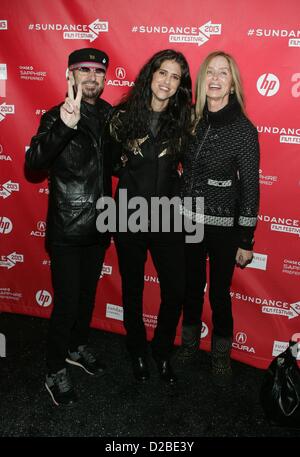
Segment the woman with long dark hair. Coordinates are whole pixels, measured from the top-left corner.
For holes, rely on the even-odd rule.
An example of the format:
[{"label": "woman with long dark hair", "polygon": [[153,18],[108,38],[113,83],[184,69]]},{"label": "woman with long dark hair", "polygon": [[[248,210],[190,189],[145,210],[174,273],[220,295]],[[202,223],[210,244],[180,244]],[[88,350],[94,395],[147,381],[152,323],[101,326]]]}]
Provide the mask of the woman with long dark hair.
[{"label": "woman with long dark hair", "polygon": [[243,92],[238,67],[233,57],[224,52],[216,51],[208,55],[203,62],[197,76],[195,110],[193,128],[193,135],[184,155],[183,168],[183,197],[204,198],[204,241],[194,244],[186,244],[186,291],[183,310],[182,347],[179,353],[183,360],[191,359],[199,347],[202,322],[201,318],[206,280],[206,261],[209,256],[209,297],[212,310],[213,331],[212,336],[212,372],[215,383],[219,385],[227,385],[231,379],[231,369],[230,358],[233,330],[233,322],[230,289],[235,264],[243,268],[252,261],[255,228],[257,220],[259,197],[259,147],[257,130],[245,114]]},{"label": "woman with long dark hair", "polygon": [[[191,115],[191,81],[188,64],[184,56],[179,52],[169,49],[158,52],[144,65],[136,79],[135,85],[126,98],[116,109],[110,123],[110,146],[115,166],[118,172],[119,180],[116,196],[119,218],[115,239],[122,282],[122,295],[124,311],[124,324],[126,331],[126,343],[132,360],[133,372],[138,381],[146,381],[149,377],[147,358],[147,337],[143,317],[143,295],[145,262],[149,251],[158,274],[161,294],[161,301],[154,336],[151,343],[151,351],[162,380],[169,384],[173,384],[177,381],[169,362],[181,311],[184,293],[183,271],[184,265],[184,245],[183,234],[174,230],[172,213],[169,219],[171,223],[170,230],[164,231],[162,220],[157,220],[158,215],[166,211],[151,211],[153,198],[165,197],[169,199],[179,194],[180,175],[178,171],[181,155],[189,132]],[[144,229],[135,229],[129,222],[133,212],[127,208],[127,202],[136,197],[142,197],[147,204],[147,209],[142,215]],[[120,228],[125,220],[127,228],[124,232]]]}]

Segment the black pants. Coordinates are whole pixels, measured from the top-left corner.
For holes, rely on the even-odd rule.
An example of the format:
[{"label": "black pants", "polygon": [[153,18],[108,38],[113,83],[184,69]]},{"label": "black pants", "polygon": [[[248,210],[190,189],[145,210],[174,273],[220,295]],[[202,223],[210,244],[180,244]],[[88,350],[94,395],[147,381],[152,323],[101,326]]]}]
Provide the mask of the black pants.
[{"label": "black pants", "polygon": [[201,324],[201,317],[203,308],[204,296],[204,291],[206,283],[206,271],[207,255],[209,258],[209,296],[212,313],[213,330],[215,334],[226,337],[231,337],[233,333],[233,322],[230,289],[235,263],[235,258],[237,250],[237,237],[235,228],[222,228],[224,227],[210,229],[205,227],[204,239],[201,243],[185,245],[186,270],[186,290],[183,311],[183,324],[190,325]]},{"label": "black pants", "polygon": [[52,282],[54,293],[54,306],[50,321],[50,325],[47,343],[46,355],[48,370],[53,373],[58,371],[65,366],[65,360],[68,350],[75,351],[79,345],[83,345],[87,343],[90,323],[94,306],[96,290],[103,263],[106,247],[100,245],[78,246],[60,246],[52,245],[50,250]]},{"label": "black pants", "polygon": [[157,271],[160,284],[161,300],[156,327],[151,345],[153,354],[162,359],[168,359],[172,350],[178,322],[180,317],[184,295],[184,240],[170,240],[169,236],[162,237],[144,234],[142,236],[131,234],[116,235],[116,244],[120,271],[122,279],[122,293],[124,312],[124,325],[127,333],[126,340],[128,350],[133,357],[146,356],[147,352],[147,344],[146,331],[143,319],[143,304],[144,272],[148,249],[149,250],[155,267]]}]

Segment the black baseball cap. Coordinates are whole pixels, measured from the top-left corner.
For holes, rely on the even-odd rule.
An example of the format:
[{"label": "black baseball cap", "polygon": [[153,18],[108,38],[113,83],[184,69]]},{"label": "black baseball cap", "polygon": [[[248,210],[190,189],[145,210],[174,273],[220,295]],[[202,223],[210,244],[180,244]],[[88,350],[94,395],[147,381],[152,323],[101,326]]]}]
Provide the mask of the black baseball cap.
[{"label": "black baseball cap", "polygon": [[89,66],[101,68],[106,71],[109,63],[109,59],[108,55],[104,52],[100,50],[93,48],[84,48],[73,51],[69,56],[68,61],[68,66],[70,70],[76,69],[81,66]]}]

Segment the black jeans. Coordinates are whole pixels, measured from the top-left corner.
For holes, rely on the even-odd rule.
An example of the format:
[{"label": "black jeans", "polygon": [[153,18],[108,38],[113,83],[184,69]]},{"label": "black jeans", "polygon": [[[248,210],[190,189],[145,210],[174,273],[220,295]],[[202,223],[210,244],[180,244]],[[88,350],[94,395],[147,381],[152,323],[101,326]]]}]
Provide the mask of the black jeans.
[{"label": "black jeans", "polygon": [[124,324],[126,331],[126,345],[132,357],[147,356],[147,339],[145,326],[143,320],[143,304],[144,272],[148,249],[157,272],[160,284],[161,300],[156,327],[151,345],[153,355],[162,359],[168,359],[172,350],[177,327],[181,312],[184,295],[184,239],[174,240],[165,236],[160,237],[152,234],[139,236],[141,234],[117,234],[115,238],[122,281],[122,293],[124,312]]},{"label": "black jeans", "polygon": [[226,337],[231,337],[233,333],[233,324],[232,307],[230,293],[230,289],[235,263],[235,258],[237,250],[237,240],[236,229],[228,227],[210,228],[205,227],[204,239],[201,243],[185,245],[186,270],[186,289],[183,310],[183,324],[188,325],[202,325],[201,318],[203,308],[204,296],[204,291],[206,283],[206,270],[207,256],[209,256],[209,296],[212,313],[213,330],[215,334]]},{"label": "black jeans", "polygon": [[94,306],[97,285],[102,268],[106,247],[101,245],[77,246],[65,246],[51,245],[50,250],[52,281],[54,293],[54,306],[50,321],[46,352],[47,365],[49,372],[57,372],[65,366],[65,360],[68,350],[75,351],[79,345],[83,345],[87,343],[90,323]]}]

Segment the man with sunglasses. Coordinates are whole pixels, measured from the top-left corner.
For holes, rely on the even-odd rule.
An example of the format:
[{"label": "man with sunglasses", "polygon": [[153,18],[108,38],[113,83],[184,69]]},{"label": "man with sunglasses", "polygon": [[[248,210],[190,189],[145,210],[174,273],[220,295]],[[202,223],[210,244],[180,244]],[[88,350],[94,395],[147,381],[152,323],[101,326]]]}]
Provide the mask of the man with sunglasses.
[{"label": "man with sunglasses", "polygon": [[67,75],[68,85],[68,93],[64,103],[51,109],[43,115],[37,134],[32,138],[30,148],[25,155],[27,168],[47,170],[49,175],[49,200],[46,239],[51,261],[51,268],[54,299],[46,350],[47,372],[45,386],[55,405],[67,405],[78,401],[66,366],[80,367],[90,375],[100,375],[104,373],[105,365],[100,363],[88,346],[88,333],[95,301],[97,283],[100,276],[105,253],[110,241],[108,233],[99,233],[96,228],[97,209],[96,202],[102,195],[111,195],[111,177],[103,155],[102,135],[111,109],[109,104],[100,98],[104,87],[105,75],[109,60],[107,54],[97,49],[86,48],[76,50],[69,55]]}]

